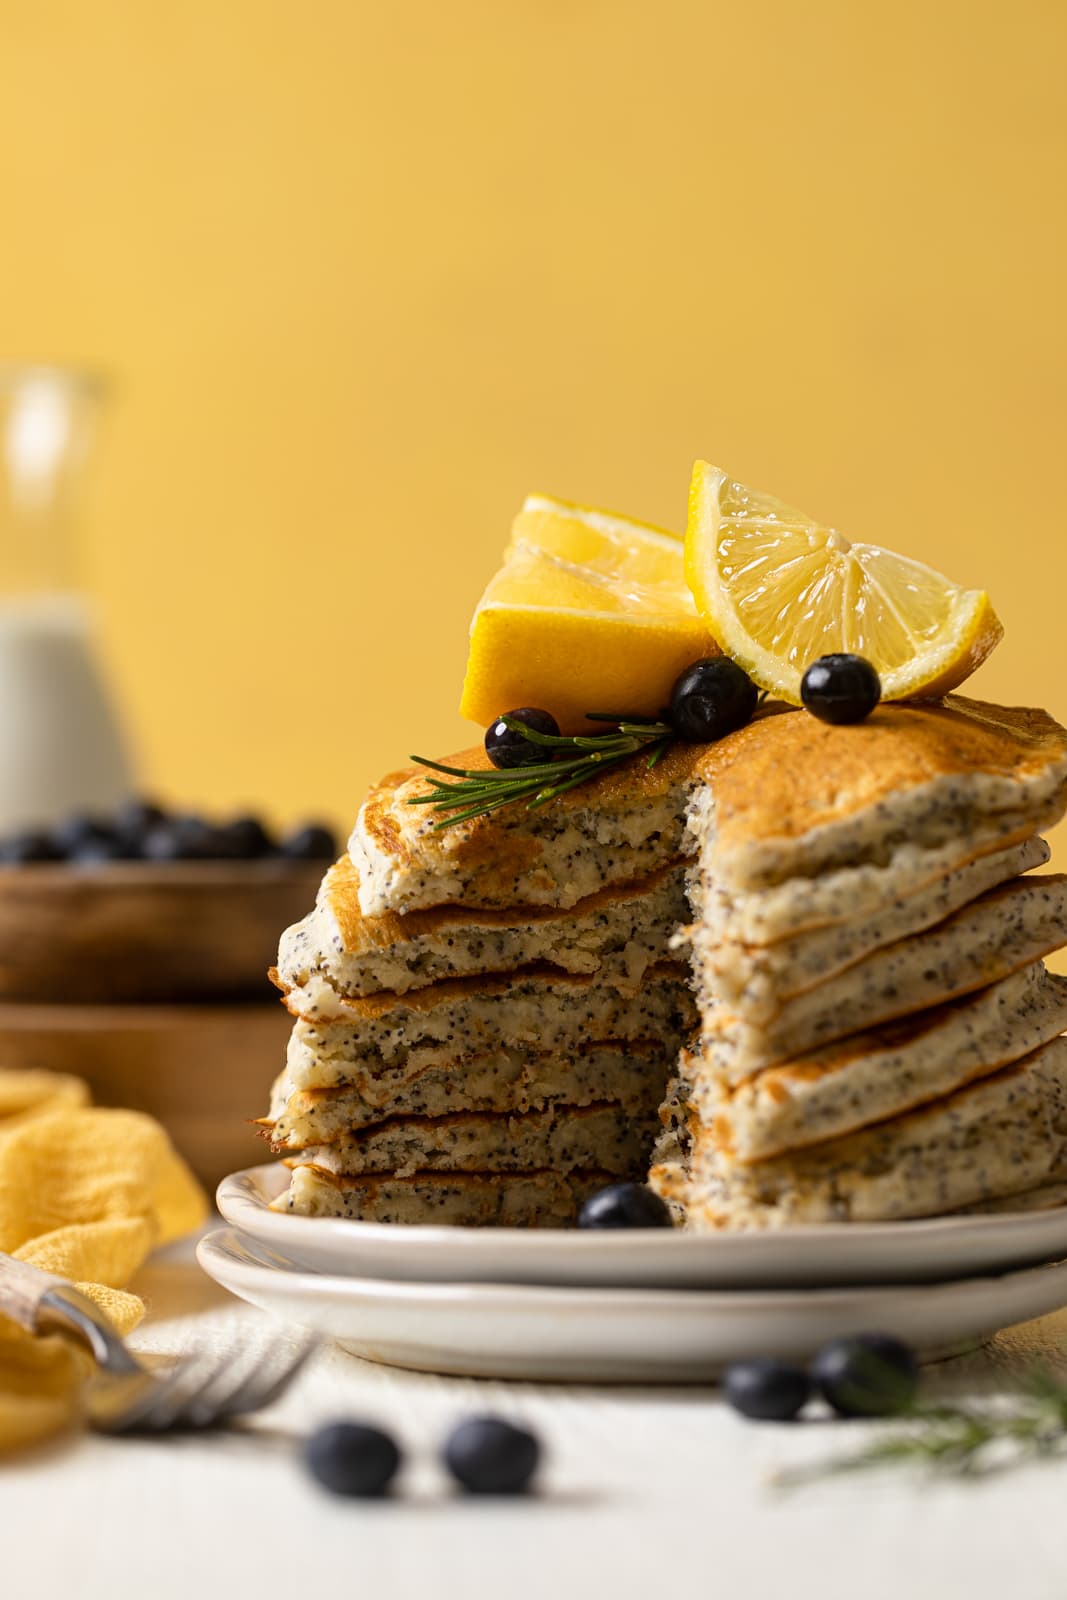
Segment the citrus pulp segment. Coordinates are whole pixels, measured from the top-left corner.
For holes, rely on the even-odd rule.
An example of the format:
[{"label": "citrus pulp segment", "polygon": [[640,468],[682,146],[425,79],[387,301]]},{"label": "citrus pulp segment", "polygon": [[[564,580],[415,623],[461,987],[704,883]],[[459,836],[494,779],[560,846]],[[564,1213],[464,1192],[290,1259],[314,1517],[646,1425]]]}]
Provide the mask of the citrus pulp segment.
[{"label": "citrus pulp segment", "polygon": [[871,544],[855,543],[768,495],[750,489],[704,461],[696,463],[693,474],[685,548],[685,572],[699,608],[719,646],[763,688],[792,703],[800,705],[800,681],[807,666],[824,653],[847,652],[865,656],[879,672],[884,699],[935,698],[956,687],[978,667],[1003,635],[987,593],[961,588],[927,566]]}]

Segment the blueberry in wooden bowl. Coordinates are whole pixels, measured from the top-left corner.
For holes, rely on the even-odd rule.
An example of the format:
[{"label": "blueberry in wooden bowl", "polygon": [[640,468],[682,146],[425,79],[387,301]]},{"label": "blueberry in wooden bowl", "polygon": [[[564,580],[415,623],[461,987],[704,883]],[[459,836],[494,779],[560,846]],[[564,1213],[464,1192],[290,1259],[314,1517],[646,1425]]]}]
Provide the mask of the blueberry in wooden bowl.
[{"label": "blueberry in wooden bowl", "polygon": [[337,846],[331,830],[313,822],[277,839],[261,819],[249,815],[217,822],[196,814],[169,811],[154,801],[134,798],[107,816],[76,815],[54,826],[31,828],[0,838],[0,1001],[84,1003],[266,1000],[271,994],[266,975],[276,958],[279,933],[311,910],[325,863],[335,857]]}]

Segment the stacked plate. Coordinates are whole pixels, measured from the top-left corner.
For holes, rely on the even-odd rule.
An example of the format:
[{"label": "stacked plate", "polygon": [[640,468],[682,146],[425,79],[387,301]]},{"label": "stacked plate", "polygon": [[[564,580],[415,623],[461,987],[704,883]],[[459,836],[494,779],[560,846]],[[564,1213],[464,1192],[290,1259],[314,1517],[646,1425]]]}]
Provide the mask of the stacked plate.
[{"label": "stacked plate", "polygon": [[686,1382],[713,1379],[729,1361],[757,1355],[806,1360],[829,1337],[865,1331],[893,1332],[931,1359],[963,1349],[1003,1328],[1067,1305],[1067,1208],[885,1224],[826,1225],[744,1233],[692,1234],[680,1231],[598,1231],[404,1226],[276,1213],[269,1206],[289,1180],[285,1167],[272,1163],[232,1175],[218,1189],[218,1207],[229,1226],[209,1234],[199,1245],[199,1261],[211,1277],[240,1297],[286,1320],[317,1330],[364,1359],[438,1373],[501,1378],[617,1382]]}]

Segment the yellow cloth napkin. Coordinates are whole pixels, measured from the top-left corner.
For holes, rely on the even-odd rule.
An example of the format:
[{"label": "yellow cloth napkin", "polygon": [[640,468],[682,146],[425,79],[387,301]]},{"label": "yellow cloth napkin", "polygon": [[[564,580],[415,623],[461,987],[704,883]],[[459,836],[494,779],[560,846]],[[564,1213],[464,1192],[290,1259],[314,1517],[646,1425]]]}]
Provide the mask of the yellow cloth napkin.
[{"label": "yellow cloth napkin", "polygon": [[[141,1113],[90,1107],[87,1087],[76,1078],[45,1072],[0,1071],[0,1250],[67,1278],[104,1308],[122,1334],[134,1327],[144,1314],[144,1302],[122,1288],[152,1249],[198,1227],[208,1211],[203,1193],[160,1125]],[[59,1335],[34,1338],[0,1313],[0,1453],[26,1445],[68,1426],[78,1416],[81,1385],[93,1368],[89,1355]]]}]

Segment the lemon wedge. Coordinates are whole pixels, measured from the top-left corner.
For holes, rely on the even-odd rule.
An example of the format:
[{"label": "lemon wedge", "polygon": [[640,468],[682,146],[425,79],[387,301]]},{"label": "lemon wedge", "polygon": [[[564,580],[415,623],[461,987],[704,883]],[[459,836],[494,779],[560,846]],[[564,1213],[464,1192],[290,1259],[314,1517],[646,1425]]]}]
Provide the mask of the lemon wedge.
[{"label": "lemon wedge", "polygon": [[533,705],[552,712],[564,732],[589,731],[586,712],[625,712],[653,718],[665,703],[674,680],[691,661],[719,652],[699,615],[685,577],[683,540],[666,532],[616,515],[532,494],[516,518],[503,566],[490,582],[474,613],[461,714],[484,725],[506,710]]},{"label": "lemon wedge", "polygon": [[685,550],[686,575],[704,619],[723,651],[742,666],[759,686],[794,704],[800,704],[800,681],[807,666],[822,654],[843,651],[865,656],[879,672],[884,699],[938,698],[971,675],[1001,639],[1003,631],[985,591],[964,590],[927,566],[871,544],[855,543],[774,498],[734,481],[717,468],[701,460],[693,469]]}]

